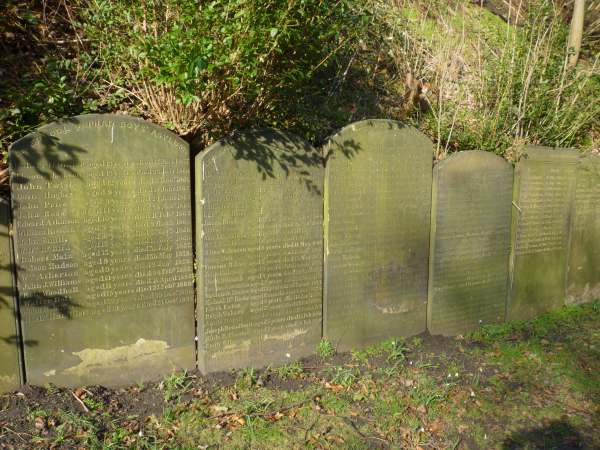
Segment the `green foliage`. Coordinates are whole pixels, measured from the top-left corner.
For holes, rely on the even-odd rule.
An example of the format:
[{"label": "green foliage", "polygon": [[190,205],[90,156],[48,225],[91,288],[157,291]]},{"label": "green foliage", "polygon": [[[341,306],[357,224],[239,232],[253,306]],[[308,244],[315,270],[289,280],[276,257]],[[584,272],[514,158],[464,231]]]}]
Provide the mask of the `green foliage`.
[{"label": "green foliage", "polygon": [[[83,56],[87,65],[109,81],[107,97],[125,90],[141,113],[171,127],[181,134],[203,132],[217,138],[232,121],[239,125],[256,120],[259,113],[262,121],[276,120],[281,111],[274,111],[275,104],[310,84],[319,70],[325,70],[335,59],[335,54],[355,37],[368,17],[355,11],[350,0],[341,0],[333,3],[322,0],[274,0],[267,2],[256,0],[211,1],[199,3],[195,0],[125,1],[87,0],[81,12],[81,27],[90,40],[89,48]],[[210,128],[203,123],[207,118],[210,122]]]},{"label": "green foliage", "polygon": [[[581,62],[575,70],[566,68],[568,23],[558,3],[551,0],[535,0],[522,3],[519,24],[515,26],[514,10],[509,25],[485,8],[465,2],[449,2],[414,0],[400,0],[398,9],[384,0],[376,2],[375,16],[381,32],[390,35],[385,44],[393,55],[396,72],[410,75],[419,82],[414,104],[404,105],[405,117],[437,142],[438,157],[443,157],[449,152],[473,149],[491,151],[513,160],[515,147],[526,142],[551,146],[576,146],[587,148],[595,147],[594,137],[600,130],[600,103],[592,101],[600,91],[600,62],[597,56]],[[402,94],[407,98],[417,87],[406,84]]]},{"label": "green foliage", "polygon": [[404,361],[406,352],[410,349],[405,345],[404,339],[400,338],[385,340],[381,345],[381,350],[387,357],[387,362],[395,362]]},{"label": "green foliage", "polygon": [[236,389],[242,390],[249,389],[257,383],[259,378],[254,368],[245,368],[247,369],[240,370],[236,378],[235,385]]},{"label": "green foliage", "polygon": [[588,304],[567,306],[555,311],[550,312],[530,321],[514,321],[496,325],[487,325],[473,332],[469,337],[470,340],[487,344],[492,345],[502,341],[520,341],[525,340],[540,341],[546,338],[550,335],[559,334],[566,331],[570,328],[577,329],[582,318],[587,317],[597,318],[600,317],[600,299]]},{"label": "green foliage", "polygon": [[332,357],[336,352],[334,347],[329,340],[323,338],[317,346],[316,351],[318,357],[322,360],[326,360]]},{"label": "green foliage", "polygon": [[173,400],[178,401],[181,397],[185,391],[187,391],[191,384],[190,379],[189,381],[187,375],[184,371],[183,373],[174,373],[164,378],[160,385],[161,388],[164,392],[164,396],[165,402],[169,402]]},{"label": "green foliage", "polygon": [[275,371],[280,378],[284,379],[295,379],[301,377],[304,372],[304,368],[302,362],[296,361],[291,363],[281,366],[275,369]]},{"label": "green foliage", "polygon": [[340,366],[336,366],[325,369],[329,376],[331,384],[341,385],[345,387],[349,387],[356,381],[358,377],[358,373],[356,368]]}]

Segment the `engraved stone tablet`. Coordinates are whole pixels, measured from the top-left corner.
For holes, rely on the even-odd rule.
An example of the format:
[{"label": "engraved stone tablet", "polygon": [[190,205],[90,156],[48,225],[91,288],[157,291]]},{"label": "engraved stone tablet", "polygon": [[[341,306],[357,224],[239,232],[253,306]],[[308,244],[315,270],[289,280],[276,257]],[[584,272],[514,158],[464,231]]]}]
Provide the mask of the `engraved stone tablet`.
[{"label": "engraved stone tablet", "polygon": [[325,190],[325,274],[324,297],[324,334],[339,349],[346,350],[371,344],[394,336],[410,336],[424,331],[426,327],[426,313],[433,146],[430,140],[414,129],[397,122],[385,120],[368,120],[347,126],[331,138],[324,148],[327,160]]},{"label": "engraved stone tablet", "polygon": [[199,367],[204,372],[250,366],[254,367],[293,360],[312,353],[320,339],[322,326],[322,230],[323,208],[322,187],[323,171],[322,158],[310,145],[292,135],[271,129],[239,133],[216,143],[196,157],[196,235],[198,267],[197,316],[199,332]]},{"label": "engraved stone tablet", "polygon": [[584,157],[580,162],[577,169],[573,220],[571,232],[571,241],[570,256],[567,285],[567,302],[573,303],[589,302],[600,298],[600,155]]},{"label": "engraved stone tablet", "polygon": [[466,151],[454,154],[437,165],[434,172],[434,202],[431,236],[430,277],[428,311],[428,328],[431,334],[453,335],[464,334],[482,325],[504,321],[507,296],[510,246],[511,207],[513,178],[513,168],[507,161],[491,153],[480,151]]},{"label": "engraved stone tablet", "polygon": [[7,200],[0,198],[0,392],[5,392],[19,388],[20,382],[19,355],[19,343],[16,323],[15,294],[13,284],[13,266],[11,256],[9,229],[10,206]]},{"label": "engraved stone tablet", "polygon": [[18,288],[25,343],[26,381],[37,384],[53,383],[71,385],[99,383],[112,385],[155,378],[176,368],[195,368],[193,284],[192,274],[190,165],[188,144],[168,131],[139,119],[110,115],[90,115],[76,117],[48,125],[16,142],[10,149]]},{"label": "engraved stone tablet", "polygon": [[508,320],[528,320],[564,304],[565,298],[565,284],[572,198],[575,179],[575,172],[578,156],[576,151],[573,150],[526,146],[516,168],[514,194],[512,251],[511,262],[511,285],[507,313]]}]

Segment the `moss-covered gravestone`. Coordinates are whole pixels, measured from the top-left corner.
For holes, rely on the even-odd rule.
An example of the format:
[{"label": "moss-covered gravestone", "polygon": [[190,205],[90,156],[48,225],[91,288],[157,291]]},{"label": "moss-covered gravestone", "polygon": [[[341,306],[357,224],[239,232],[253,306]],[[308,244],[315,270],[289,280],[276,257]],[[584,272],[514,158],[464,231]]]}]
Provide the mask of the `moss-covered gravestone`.
[{"label": "moss-covered gravestone", "polygon": [[325,189],[325,268],[324,291],[324,334],[337,348],[345,350],[371,344],[390,337],[414,335],[424,331],[426,326],[427,281],[433,152],[433,146],[430,140],[414,129],[397,122],[382,120],[369,120],[349,125],[331,137],[324,150],[327,159]]},{"label": "moss-covered gravestone", "polygon": [[511,266],[511,286],[507,311],[509,320],[528,320],[564,304],[569,235],[575,174],[578,157],[577,152],[573,150],[530,146],[524,148],[516,168],[514,193],[513,228]]},{"label": "moss-covered gravestone", "polygon": [[19,355],[19,345],[17,326],[17,317],[15,301],[15,293],[13,283],[13,266],[11,256],[9,229],[10,206],[7,200],[0,198],[0,393],[19,388],[20,380]]},{"label": "moss-covered gravestone", "polygon": [[112,385],[154,378],[175,369],[195,368],[193,281],[192,274],[190,165],[188,145],[169,131],[138,119],[112,115],[89,115],[76,117],[45,126],[16,142],[10,149],[10,160],[18,292],[21,312],[27,382],[37,384],[55,383],[60,385],[105,384]]},{"label": "moss-covered gravestone", "polygon": [[207,372],[233,368],[286,362],[312,353],[320,339],[322,324],[322,223],[323,218],[322,189],[323,169],[321,156],[310,145],[290,134],[268,129],[239,133],[216,143],[196,157],[196,236],[198,265],[197,312],[199,343],[198,354],[200,370]]},{"label": "moss-covered gravestone", "polygon": [[467,151],[454,154],[437,165],[434,172],[433,216],[432,220],[428,315],[428,328],[431,334],[455,335],[467,333],[482,325],[504,321],[507,295],[510,245],[511,207],[513,176],[513,167],[503,159],[489,152],[475,151]]},{"label": "moss-covered gravestone", "polygon": [[572,303],[588,302],[600,298],[600,155],[585,157],[579,162],[576,175],[576,182],[573,219],[571,233],[571,242],[567,284],[567,302]]}]

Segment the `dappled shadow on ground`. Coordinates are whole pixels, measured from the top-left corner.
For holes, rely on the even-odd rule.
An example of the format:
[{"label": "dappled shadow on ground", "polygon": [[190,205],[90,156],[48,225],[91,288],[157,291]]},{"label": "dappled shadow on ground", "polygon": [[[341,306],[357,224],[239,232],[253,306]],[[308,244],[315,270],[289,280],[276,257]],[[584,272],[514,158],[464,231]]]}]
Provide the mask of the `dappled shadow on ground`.
[{"label": "dappled shadow on ground", "polygon": [[516,432],[512,434],[503,442],[502,449],[505,450],[530,449],[554,449],[558,450],[579,449],[586,448],[586,445],[579,431],[567,422],[560,420],[555,420],[542,427],[527,428]]}]

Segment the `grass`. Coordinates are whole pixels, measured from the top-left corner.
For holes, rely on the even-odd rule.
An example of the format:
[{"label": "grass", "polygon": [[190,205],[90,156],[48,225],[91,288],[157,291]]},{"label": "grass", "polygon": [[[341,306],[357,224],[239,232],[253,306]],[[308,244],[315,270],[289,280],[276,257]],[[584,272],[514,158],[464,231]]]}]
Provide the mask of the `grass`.
[{"label": "grass", "polygon": [[[599,301],[591,304],[565,307],[534,320],[486,327],[465,338],[440,340],[422,336],[408,340],[394,339],[348,354],[333,355],[331,345],[320,343],[320,355],[308,361],[291,363],[275,369],[237,371],[227,379],[208,378],[192,374],[173,374],[156,384],[148,383],[141,390],[135,385],[101,399],[94,387],[86,391],[87,413],[74,401],[69,406],[60,400],[73,398],[69,390],[55,388],[37,403],[25,398],[17,404],[27,403],[29,409],[14,410],[10,419],[0,416],[3,437],[18,433],[19,439],[42,447],[71,448],[217,448],[408,448],[596,448],[600,446],[597,424],[600,401],[600,305]],[[131,407],[112,408],[116,400],[130,404],[156,402],[160,407],[154,412],[131,411]],[[4,405],[10,396],[1,399]]]}]

